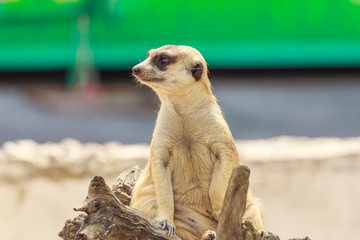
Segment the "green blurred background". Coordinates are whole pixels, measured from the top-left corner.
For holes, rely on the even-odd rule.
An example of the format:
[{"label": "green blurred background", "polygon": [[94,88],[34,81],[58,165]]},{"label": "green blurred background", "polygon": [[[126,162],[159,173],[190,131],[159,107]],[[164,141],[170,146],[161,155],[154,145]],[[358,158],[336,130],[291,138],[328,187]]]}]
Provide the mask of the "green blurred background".
[{"label": "green blurred background", "polygon": [[127,69],[146,56],[147,50],[166,44],[179,44],[190,45],[200,50],[212,68],[250,68],[293,67],[360,67],[360,0],[313,0],[291,1],[286,0],[230,1],[188,0],[174,1],[126,0],[0,0],[0,70],[10,71],[17,70],[64,70],[71,69],[76,65],[92,66],[102,70]]}]

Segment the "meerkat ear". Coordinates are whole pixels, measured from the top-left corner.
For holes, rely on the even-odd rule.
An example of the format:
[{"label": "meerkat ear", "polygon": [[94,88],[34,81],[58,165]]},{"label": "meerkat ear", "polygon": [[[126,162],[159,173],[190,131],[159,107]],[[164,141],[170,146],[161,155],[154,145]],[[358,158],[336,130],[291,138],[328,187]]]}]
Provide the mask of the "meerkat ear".
[{"label": "meerkat ear", "polygon": [[193,76],[196,80],[197,81],[199,81],[201,78],[203,71],[203,65],[201,62],[192,67],[191,71]]}]

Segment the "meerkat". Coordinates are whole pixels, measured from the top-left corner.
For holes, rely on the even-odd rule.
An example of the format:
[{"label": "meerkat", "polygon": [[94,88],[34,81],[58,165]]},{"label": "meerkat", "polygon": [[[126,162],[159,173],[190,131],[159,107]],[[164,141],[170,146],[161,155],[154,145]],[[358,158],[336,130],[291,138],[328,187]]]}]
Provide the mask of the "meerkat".
[{"label": "meerkat", "polygon": [[[150,158],[133,190],[131,206],[143,212],[150,217],[158,220],[167,231],[173,236],[176,228],[176,235],[185,240],[201,239],[206,230],[216,230],[217,222],[233,168],[239,164],[238,153],[231,133],[215,97],[212,93],[212,88],[208,76],[207,65],[202,55],[196,49],[186,46],[167,45],[156,49],[150,50],[146,59],[132,68],[132,75],[141,83],[153,89],[159,97],[161,104],[152,138],[150,150]],[[250,221],[259,230],[264,229],[259,205],[249,193],[247,199],[246,211],[244,219]]]}]

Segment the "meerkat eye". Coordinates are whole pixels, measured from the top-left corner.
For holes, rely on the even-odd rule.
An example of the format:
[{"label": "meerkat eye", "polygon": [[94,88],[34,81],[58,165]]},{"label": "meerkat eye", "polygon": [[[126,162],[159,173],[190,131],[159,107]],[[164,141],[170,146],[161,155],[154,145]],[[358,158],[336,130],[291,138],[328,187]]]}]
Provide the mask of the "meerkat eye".
[{"label": "meerkat eye", "polygon": [[161,57],[159,60],[159,63],[163,65],[165,65],[169,63],[170,62],[169,58],[165,57]]}]

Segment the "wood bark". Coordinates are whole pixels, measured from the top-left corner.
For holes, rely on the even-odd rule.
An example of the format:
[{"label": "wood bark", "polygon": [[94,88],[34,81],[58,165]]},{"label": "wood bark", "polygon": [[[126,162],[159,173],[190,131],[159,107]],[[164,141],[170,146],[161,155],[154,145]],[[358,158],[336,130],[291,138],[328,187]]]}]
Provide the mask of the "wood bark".
[{"label": "wood bark", "polygon": [[[159,222],[155,220],[151,219],[141,212],[128,206],[130,203],[132,190],[140,173],[139,167],[134,167],[120,174],[116,181],[112,189],[106,185],[105,180],[99,176],[94,177],[90,184],[87,197],[81,205],[74,208],[74,210],[83,212],[74,219],[66,221],[65,225],[59,235],[63,240],[153,240],[181,240],[176,235],[172,237],[167,235],[167,230],[162,230]],[[245,166],[237,166],[233,171],[227,191],[220,217],[216,236],[215,232],[209,231],[202,236],[202,240],[281,240],[278,236],[269,232],[259,232],[255,230],[251,223],[247,222],[243,223],[242,218],[245,210],[247,190],[248,190],[250,170]],[[307,237],[303,239],[291,239],[294,240],[311,240]]]},{"label": "wood bark", "polygon": [[243,240],[241,232],[242,218],[244,214],[246,205],[246,197],[248,189],[249,184],[248,179],[250,171],[247,167],[243,166],[239,166],[234,168],[232,174],[223,204],[219,220],[219,224],[217,230],[217,235],[219,239],[237,240]]},{"label": "wood bark", "polygon": [[[65,240],[131,240],[135,239],[140,240],[166,240],[170,239],[175,240],[181,240],[177,236],[169,237],[166,230],[162,230],[159,222],[155,220],[151,219],[141,212],[125,205],[118,199],[110,188],[106,184],[104,179],[97,175],[91,182],[88,190],[88,194],[85,200],[81,205],[74,208],[75,211],[81,211],[86,213],[87,215],[82,214],[73,220],[68,220],[65,225],[59,236]],[[123,179],[127,179],[128,176],[122,176],[119,182],[124,183]],[[133,174],[137,171],[130,170],[128,174]],[[119,190],[122,186],[116,186],[115,189]]]}]

